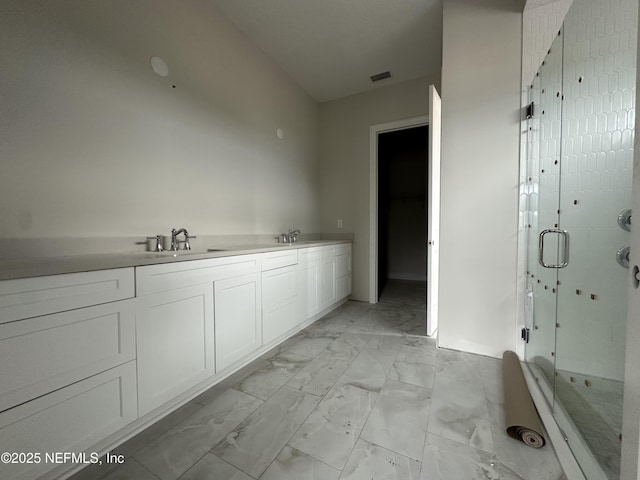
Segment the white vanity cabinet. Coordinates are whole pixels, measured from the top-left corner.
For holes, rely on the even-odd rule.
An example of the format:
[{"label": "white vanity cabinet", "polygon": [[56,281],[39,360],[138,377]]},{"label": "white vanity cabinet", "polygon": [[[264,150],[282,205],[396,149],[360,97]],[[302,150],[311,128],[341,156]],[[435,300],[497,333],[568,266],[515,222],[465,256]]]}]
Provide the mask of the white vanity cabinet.
[{"label": "white vanity cabinet", "polygon": [[[44,457],[46,452],[81,452],[135,420],[137,415],[134,299],[134,268],[109,270],[0,281],[0,452],[38,452]],[[39,463],[0,464],[0,479],[35,478],[57,466],[43,460]]]},{"label": "white vanity cabinet", "polygon": [[176,398],[191,389],[212,380],[217,372],[261,346],[260,286],[259,277],[261,258],[259,254],[251,254],[136,267],[137,306],[136,310],[139,414],[144,415]]}]

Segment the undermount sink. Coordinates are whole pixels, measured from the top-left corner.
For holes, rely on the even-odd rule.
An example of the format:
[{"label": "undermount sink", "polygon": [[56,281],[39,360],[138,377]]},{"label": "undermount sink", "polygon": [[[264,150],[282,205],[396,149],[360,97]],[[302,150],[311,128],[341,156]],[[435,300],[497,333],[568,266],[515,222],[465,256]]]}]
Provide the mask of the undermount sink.
[{"label": "undermount sink", "polygon": [[[166,257],[173,256],[175,257],[180,256],[191,255],[202,254],[207,253],[207,250],[182,250],[175,251],[171,250],[164,250],[160,252],[156,251],[150,252],[145,252],[149,254],[153,254],[157,256]],[[209,251],[219,251],[217,250],[208,250]]]}]

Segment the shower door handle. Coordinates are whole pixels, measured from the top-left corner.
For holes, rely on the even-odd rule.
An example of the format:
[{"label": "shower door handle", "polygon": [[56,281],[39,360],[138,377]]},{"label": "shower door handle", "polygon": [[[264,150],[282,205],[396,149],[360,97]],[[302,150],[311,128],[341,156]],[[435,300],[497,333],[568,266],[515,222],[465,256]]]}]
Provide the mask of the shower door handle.
[{"label": "shower door handle", "polygon": [[[567,266],[569,262],[569,235],[566,230],[556,229],[544,229],[539,235],[539,247],[538,251],[539,257],[539,264],[546,268],[563,268]],[[550,233],[555,233],[562,236],[563,240],[562,261],[558,264],[548,264],[544,262],[544,237]]]}]

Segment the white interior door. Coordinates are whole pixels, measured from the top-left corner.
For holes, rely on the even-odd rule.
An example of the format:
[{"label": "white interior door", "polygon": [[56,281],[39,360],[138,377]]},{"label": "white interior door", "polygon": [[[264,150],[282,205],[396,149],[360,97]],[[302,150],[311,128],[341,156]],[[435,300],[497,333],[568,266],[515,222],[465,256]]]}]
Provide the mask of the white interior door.
[{"label": "white interior door", "polygon": [[427,259],[427,335],[431,336],[436,333],[438,326],[438,290],[439,268],[439,235],[440,213],[440,168],[441,146],[441,99],[435,87],[430,84],[429,89],[429,143],[428,148],[427,191],[428,200],[427,217],[428,232]]}]

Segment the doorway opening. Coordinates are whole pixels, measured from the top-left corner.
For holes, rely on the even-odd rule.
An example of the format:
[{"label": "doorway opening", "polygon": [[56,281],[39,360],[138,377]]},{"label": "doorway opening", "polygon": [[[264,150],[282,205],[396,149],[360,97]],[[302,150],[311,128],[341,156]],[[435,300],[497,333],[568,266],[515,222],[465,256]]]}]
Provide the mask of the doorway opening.
[{"label": "doorway opening", "polygon": [[441,121],[442,102],[434,85],[428,85],[429,115],[394,121],[370,126],[370,160],[369,235],[369,303],[378,303],[378,281],[379,277],[378,240],[378,143],[380,134],[421,126],[428,126],[427,152],[424,159],[428,173],[425,177],[427,183],[426,194],[427,198],[425,212],[428,240],[424,246],[427,251],[427,278],[426,311],[422,310],[426,318],[426,336],[437,336],[438,327],[439,267],[440,194]]},{"label": "doorway opening", "polygon": [[378,137],[378,207],[377,211],[378,239],[378,249],[377,296],[379,302],[402,304],[426,310],[427,252],[427,217],[428,125],[419,125],[380,133]]}]

